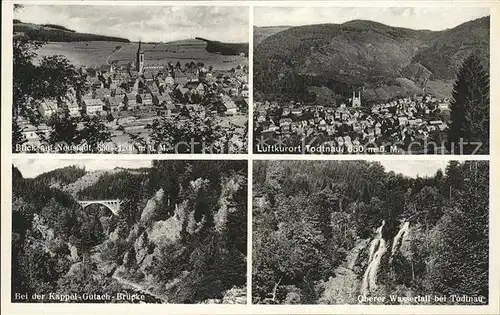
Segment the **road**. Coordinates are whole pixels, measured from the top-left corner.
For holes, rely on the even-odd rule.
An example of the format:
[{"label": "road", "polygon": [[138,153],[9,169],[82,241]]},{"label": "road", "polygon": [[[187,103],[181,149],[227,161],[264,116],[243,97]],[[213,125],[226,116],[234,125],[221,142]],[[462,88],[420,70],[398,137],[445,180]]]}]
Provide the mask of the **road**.
[{"label": "road", "polygon": [[123,47],[120,47],[120,48],[112,53],[107,57],[106,62],[107,65],[111,65],[109,61],[110,57],[111,57],[115,54],[122,50]]}]

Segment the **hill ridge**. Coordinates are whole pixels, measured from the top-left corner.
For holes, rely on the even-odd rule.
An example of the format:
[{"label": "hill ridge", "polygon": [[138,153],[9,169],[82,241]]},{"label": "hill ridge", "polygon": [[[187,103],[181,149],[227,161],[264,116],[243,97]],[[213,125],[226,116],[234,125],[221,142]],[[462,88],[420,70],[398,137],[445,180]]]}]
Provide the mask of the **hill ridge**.
[{"label": "hill ridge", "polygon": [[[298,85],[315,86],[326,86],[338,94],[350,86],[372,89],[390,87],[391,92],[387,94],[388,99],[402,93],[408,93],[407,89],[392,83],[397,79],[410,79],[418,88],[411,93],[421,93],[420,88],[425,88],[428,81],[447,82],[446,91],[439,92],[444,96],[451,94],[451,86],[448,82],[453,79],[463,59],[472,53],[477,53],[484,62],[485,68],[489,69],[489,16],[463,23],[453,28],[440,31],[422,30],[391,26],[375,21],[357,19],[340,24],[330,23],[296,26],[275,33],[268,36],[257,34],[261,39],[254,50],[254,79],[256,91],[265,94],[281,93],[284,85],[290,84],[288,77],[293,77],[296,82],[298,76],[305,80]],[[305,87],[295,86],[300,89]]]},{"label": "hill ridge", "polygon": [[40,24],[23,22],[15,19],[14,21],[13,28],[14,34],[21,34],[32,40],[36,40],[54,42],[64,42],[87,41],[110,41],[130,43],[130,40],[125,38],[112,36],[78,32],[60,25],[54,24]]}]

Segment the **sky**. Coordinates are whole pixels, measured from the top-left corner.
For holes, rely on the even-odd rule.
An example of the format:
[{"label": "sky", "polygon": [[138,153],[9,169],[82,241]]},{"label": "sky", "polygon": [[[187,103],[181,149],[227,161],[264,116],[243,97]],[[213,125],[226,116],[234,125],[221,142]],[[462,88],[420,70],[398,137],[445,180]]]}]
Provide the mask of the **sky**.
[{"label": "sky", "polygon": [[75,165],[81,167],[85,167],[86,171],[105,170],[110,170],[116,167],[131,168],[135,169],[143,167],[150,167],[152,163],[151,160],[114,160],[96,159],[92,160],[64,159],[14,159],[12,164],[20,170],[24,178],[32,178],[52,170],[68,166]]},{"label": "sky", "polygon": [[345,7],[341,8],[325,7],[255,7],[254,12],[254,24],[257,26],[269,26],[290,25],[294,26],[327,23],[340,24],[349,21],[359,19],[376,21],[387,25],[415,29],[442,30],[454,27],[465,22],[489,15],[489,8],[471,7],[464,8],[448,7],[444,8],[440,7],[411,7],[407,8],[401,7],[378,7],[374,8],[364,7]]},{"label": "sky", "polygon": [[379,161],[384,167],[387,172],[392,171],[396,173],[400,173],[407,176],[415,178],[418,176],[423,177],[429,176],[434,176],[438,169],[440,169],[444,172],[445,168],[449,161],[447,160],[409,160],[405,161],[399,160],[382,160],[384,161]]},{"label": "sky", "polygon": [[171,41],[198,37],[227,42],[249,42],[249,12],[248,7],[222,6],[139,6],[123,5],[119,6],[79,5],[24,5],[24,8],[14,14],[14,18],[27,22],[39,24],[57,24],[79,32],[121,37],[125,37],[132,41]]}]

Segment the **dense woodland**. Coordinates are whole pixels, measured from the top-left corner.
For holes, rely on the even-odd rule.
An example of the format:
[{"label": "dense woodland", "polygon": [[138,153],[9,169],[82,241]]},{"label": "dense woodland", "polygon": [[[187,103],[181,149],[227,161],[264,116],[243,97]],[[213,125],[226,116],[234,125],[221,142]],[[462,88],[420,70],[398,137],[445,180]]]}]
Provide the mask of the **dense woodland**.
[{"label": "dense woodland", "polygon": [[[244,287],[246,282],[246,175],[247,166],[245,161],[154,161],[152,168],[132,170],[118,169],[105,173],[92,183],[86,185],[84,180],[90,173],[78,167],[66,167],[32,178],[24,178],[18,169],[13,166],[12,250],[12,293],[42,293],[46,292],[75,293],[111,293],[122,292],[123,288],[112,276],[116,275],[145,287],[165,301],[172,303],[195,303],[210,299],[221,299],[226,291],[234,287]],[[98,199],[112,198],[121,200],[120,211],[116,217],[105,207],[94,205],[83,208],[76,201]],[[73,195],[64,190],[71,183],[80,185]]]},{"label": "dense woodland", "polygon": [[130,43],[129,39],[117,37],[76,32],[59,25],[50,24],[36,25],[37,24],[24,23],[18,20],[14,20],[13,27],[13,31],[16,32],[24,33],[24,36],[32,40],[39,41],[62,42],[94,41],[106,41]]},{"label": "dense woodland", "polygon": [[[432,294],[440,295],[461,294],[488,296],[488,218],[489,164],[485,161],[449,162],[445,170],[438,170],[434,176],[412,178],[384,170],[383,166],[377,162],[355,161],[259,161],[254,163],[253,256],[253,302],[258,303],[287,303],[316,304],[357,303],[361,279],[367,265],[367,245],[383,220],[385,224],[382,234],[389,248],[403,221],[410,224],[409,238],[404,248],[392,256],[388,252],[383,256],[378,273],[379,296],[394,294],[405,296]],[[349,270],[345,268],[347,260],[353,260]]]},{"label": "dense woodland", "polygon": [[211,53],[219,53],[222,55],[237,55],[244,54],[248,58],[249,44],[247,43],[225,43],[217,41],[209,40],[200,37],[196,37],[196,39],[204,41],[207,43],[206,50]]},{"label": "dense woodland", "polygon": [[[378,89],[377,93],[364,93],[364,100],[379,101],[420,93],[428,80],[448,80],[455,79],[457,70],[467,56],[474,54],[480,59],[484,69],[489,69],[489,17],[483,17],[460,25],[454,28],[441,31],[415,30],[389,26],[368,20],[355,20],[340,24],[320,24],[291,27],[267,37],[255,46],[254,59],[254,71],[255,99],[260,100],[269,100],[290,99],[296,101],[322,103],[314,98],[321,96],[310,92],[310,87],[327,88],[338,98],[347,99],[353,88]],[[399,78],[409,79],[412,84],[402,84],[393,81]]]}]

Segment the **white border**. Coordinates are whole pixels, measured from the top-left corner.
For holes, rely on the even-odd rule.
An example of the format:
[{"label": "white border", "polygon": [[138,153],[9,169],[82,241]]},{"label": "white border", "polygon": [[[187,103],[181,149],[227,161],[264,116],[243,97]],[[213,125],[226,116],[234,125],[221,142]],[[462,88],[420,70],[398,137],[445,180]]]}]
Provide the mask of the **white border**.
[{"label": "white border", "polygon": [[[1,202],[2,206],[1,223],[2,230],[1,247],[2,259],[1,270],[2,278],[1,295],[2,311],[6,314],[102,314],[131,314],[147,312],[153,314],[328,314],[340,313],[351,314],[433,314],[437,313],[450,314],[500,314],[499,300],[499,249],[497,243],[500,235],[499,230],[495,225],[499,222],[498,203],[497,165],[498,147],[494,140],[498,137],[499,128],[493,124],[493,118],[500,117],[500,94],[494,87],[500,87],[500,3],[496,1],[472,1],[468,0],[440,1],[311,1],[143,1],[72,1],[66,0],[14,1],[23,4],[120,5],[146,5],[150,6],[167,5],[200,6],[208,5],[249,7],[250,22],[249,47],[249,87],[253,92],[253,24],[253,7],[271,6],[360,7],[484,7],[490,7],[490,55],[491,127],[490,156],[410,155],[264,155],[238,154],[219,155],[197,154],[165,155],[136,155],[128,154],[114,155],[82,154],[78,155],[70,154],[11,154],[11,132],[12,60],[6,56],[12,56],[12,0],[2,1],[2,90],[2,185]],[[11,205],[11,160],[24,158],[33,159],[121,159],[125,160],[146,159],[200,159],[204,160],[225,159],[235,160],[244,159],[249,160],[248,167],[248,236],[247,293],[251,284],[251,266],[252,178],[253,160],[292,159],[309,160],[442,160],[490,160],[490,273],[489,277],[490,301],[489,306],[426,306],[410,305],[406,306],[364,305],[215,305],[189,305],[171,304],[165,305],[145,304],[137,305],[109,304],[105,305],[91,304],[26,304],[10,302]],[[248,148],[252,151],[253,112],[252,107],[253,93],[250,93],[249,105]],[[251,301],[250,293],[247,298]]]}]

